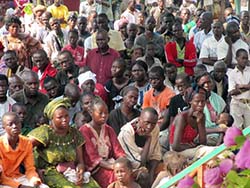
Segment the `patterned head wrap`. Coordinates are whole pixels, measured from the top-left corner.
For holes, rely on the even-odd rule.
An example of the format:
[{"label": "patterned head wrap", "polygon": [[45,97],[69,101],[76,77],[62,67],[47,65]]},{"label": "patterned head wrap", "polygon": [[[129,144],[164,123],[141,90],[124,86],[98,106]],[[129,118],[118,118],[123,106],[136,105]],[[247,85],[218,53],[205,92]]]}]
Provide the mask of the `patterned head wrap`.
[{"label": "patterned head wrap", "polygon": [[69,99],[67,98],[59,98],[61,99],[57,99],[53,100],[46,105],[44,109],[44,115],[51,120],[53,117],[53,115],[56,109],[58,109],[60,107],[64,107],[68,109],[71,105]]}]

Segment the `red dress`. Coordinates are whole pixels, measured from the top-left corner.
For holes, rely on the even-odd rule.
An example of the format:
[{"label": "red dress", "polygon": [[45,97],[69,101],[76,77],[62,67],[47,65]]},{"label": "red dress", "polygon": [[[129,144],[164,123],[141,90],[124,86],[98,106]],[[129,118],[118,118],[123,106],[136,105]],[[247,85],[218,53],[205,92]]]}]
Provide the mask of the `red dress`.
[{"label": "red dress", "polygon": [[[192,127],[192,126],[188,124],[188,125],[185,126],[182,136],[181,141],[182,145],[183,144],[193,143],[194,140],[198,134],[197,130]],[[174,138],[175,129],[175,125],[173,123],[172,126],[170,128],[169,140],[170,144],[173,144]]]},{"label": "red dress", "polygon": [[106,124],[101,126],[103,127],[102,128],[99,136],[97,133],[91,125],[87,124],[84,124],[80,129],[80,131],[85,139],[85,142],[83,150],[84,163],[87,171],[90,171],[93,177],[98,183],[102,188],[107,188],[110,183],[114,182],[115,178],[114,177],[113,170],[109,170],[101,167],[99,165],[101,160],[114,160],[120,157],[125,156],[125,153],[121,147],[116,135],[116,134],[112,128]]}]

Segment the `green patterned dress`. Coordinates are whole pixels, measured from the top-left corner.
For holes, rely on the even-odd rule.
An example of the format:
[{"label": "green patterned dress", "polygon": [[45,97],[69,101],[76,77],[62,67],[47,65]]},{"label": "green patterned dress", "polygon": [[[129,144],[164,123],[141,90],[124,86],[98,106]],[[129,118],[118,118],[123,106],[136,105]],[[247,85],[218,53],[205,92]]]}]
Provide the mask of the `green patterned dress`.
[{"label": "green patterned dress", "polygon": [[[81,134],[76,128],[70,127],[69,132],[66,136],[60,136],[54,133],[53,129],[49,125],[45,125],[37,128],[31,131],[28,136],[33,138],[42,143],[42,146],[36,148],[36,153],[35,157],[36,163],[36,168],[45,170],[44,175],[44,180],[47,185],[51,188],[80,188],[80,186],[77,186],[66,179],[63,174],[59,173],[56,169],[56,167],[59,163],[76,161],[76,148],[82,146],[85,141]],[[84,187],[90,187],[85,185],[84,185]]]}]

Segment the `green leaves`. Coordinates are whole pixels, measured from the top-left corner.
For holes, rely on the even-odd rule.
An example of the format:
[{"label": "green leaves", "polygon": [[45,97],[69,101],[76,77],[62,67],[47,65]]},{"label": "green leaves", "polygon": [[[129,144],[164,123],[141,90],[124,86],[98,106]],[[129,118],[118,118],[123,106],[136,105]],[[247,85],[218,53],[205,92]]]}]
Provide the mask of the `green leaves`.
[{"label": "green leaves", "polygon": [[250,186],[250,170],[248,169],[243,171],[239,173],[235,172],[237,171],[232,170],[229,172],[225,178],[224,183],[227,185],[224,185],[228,188],[249,188]]}]

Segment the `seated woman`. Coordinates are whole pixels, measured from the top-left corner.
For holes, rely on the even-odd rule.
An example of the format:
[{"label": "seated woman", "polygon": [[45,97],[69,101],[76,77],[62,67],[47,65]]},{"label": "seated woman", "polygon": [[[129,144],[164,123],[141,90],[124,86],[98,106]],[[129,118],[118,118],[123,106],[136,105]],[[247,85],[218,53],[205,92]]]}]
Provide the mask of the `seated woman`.
[{"label": "seated woman", "polygon": [[[205,106],[203,111],[205,115],[205,126],[207,130],[207,133],[215,132],[219,132],[215,129],[219,129],[218,125],[216,123],[217,118],[219,114],[223,112],[226,106],[226,104],[222,97],[212,91],[213,89],[213,81],[209,73],[206,72],[196,77],[196,85],[205,89],[207,94],[208,100],[206,100]],[[219,137],[218,134],[211,134],[207,136],[208,145],[216,145]]]},{"label": "seated woman", "polygon": [[136,87],[132,86],[126,86],[121,92],[122,98],[123,96],[122,102],[120,107],[111,111],[107,121],[110,126],[114,129],[117,135],[120,133],[120,130],[123,125],[132,120],[140,115],[140,111],[134,108],[135,104],[136,105],[138,98],[138,90]]},{"label": "seated woman", "polygon": [[91,110],[90,115],[91,113],[92,118],[91,122],[81,126],[80,131],[85,139],[86,141],[83,150],[84,162],[86,166],[86,170],[91,172],[92,176],[98,183],[102,188],[106,188],[111,183],[114,181],[113,167],[115,160],[121,157],[126,156],[118,141],[116,135],[114,131],[111,127],[106,124],[106,121],[108,117],[108,110],[107,106],[104,101],[99,98],[95,98],[91,104]]},{"label": "seated woman", "polygon": [[[47,117],[51,120],[51,124],[47,125],[41,126],[31,131],[28,135],[33,144],[37,151],[36,161],[37,163],[36,165],[39,170],[43,172],[43,178],[46,183],[50,187],[64,187],[77,188],[83,184],[83,180],[84,164],[83,160],[82,147],[84,143],[84,140],[80,132],[76,129],[69,126],[70,117],[69,119],[68,107],[71,105],[67,99],[59,99],[51,101],[45,108],[44,112]],[[70,181],[65,177],[63,173],[67,170],[68,167],[74,169],[75,175],[74,183]]]},{"label": "seated woman", "polygon": [[[190,98],[191,98],[190,107],[189,109],[178,114],[170,127],[169,140],[171,149],[175,151],[179,152],[183,155],[190,158],[193,158],[196,152],[199,148],[197,146],[206,144],[206,137],[205,120],[205,116],[203,112],[203,110],[205,106],[206,98],[205,94],[193,92]],[[198,143],[195,142],[195,139],[198,135]]]},{"label": "seated woman", "polygon": [[107,94],[102,84],[98,83],[97,82],[96,78],[96,74],[92,73],[88,67],[84,67],[85,70],[78,76],[78,80],[79,84],[78,85],[81,90],[82,90],[82,94],[84,92],[94,93],[93,94],[100,97],[105,101],[107,101]]}]

